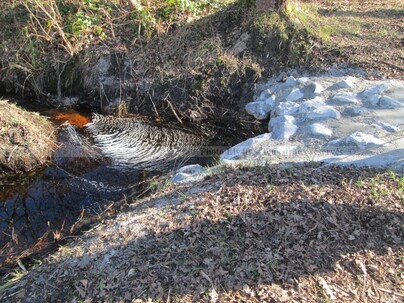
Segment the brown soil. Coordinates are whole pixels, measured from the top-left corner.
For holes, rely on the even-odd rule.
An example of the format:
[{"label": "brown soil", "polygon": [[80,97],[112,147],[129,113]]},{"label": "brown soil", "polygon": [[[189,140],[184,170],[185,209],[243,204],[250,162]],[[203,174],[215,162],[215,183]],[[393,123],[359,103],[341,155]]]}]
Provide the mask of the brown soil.
[{"label": "brown soil", "polygon": [[404,213],[403,202],[404,178],[387,172],[365,169],[305,165],[286,168],[274,166],[264,168],[227,170],[200,183],[187,186],[163,188],[153,197],[131,206],[115,218],[95,227],[70,245],[64,247],[28,272],[15,285],[8,288],[1,296],[2,301],[22,302],[256,302],[403,302],[403,231]]},{"label": "brown soil", "polygon": [[0,177],[2,177],[29,171],[46,163],[56,146],[55,140],[56,140],[55,130],[52,124],[38,114],[34,113],[28,112],[7,101],[3,100],[0,103]]}]

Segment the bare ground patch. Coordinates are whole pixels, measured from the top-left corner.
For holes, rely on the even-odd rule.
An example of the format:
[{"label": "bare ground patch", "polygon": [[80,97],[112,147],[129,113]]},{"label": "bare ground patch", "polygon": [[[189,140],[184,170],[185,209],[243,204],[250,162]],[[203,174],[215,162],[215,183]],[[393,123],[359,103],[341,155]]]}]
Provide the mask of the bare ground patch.
[{"label": "bare ground patch", "polygon": [[19,302],[37,301],[48,302],[75,302],[79,301],[126,302],[292,302],[401,302],[403,297],[402,259],[403,255],[403,178],[388,172],[365,169],[305,165],[287,168],[273,167],[226,171],[199,184],[186,187],[169,187],[159,192],[155,197],[141,201],[113,219],[104,222],[34,267],[1,295],[2,301]]}]

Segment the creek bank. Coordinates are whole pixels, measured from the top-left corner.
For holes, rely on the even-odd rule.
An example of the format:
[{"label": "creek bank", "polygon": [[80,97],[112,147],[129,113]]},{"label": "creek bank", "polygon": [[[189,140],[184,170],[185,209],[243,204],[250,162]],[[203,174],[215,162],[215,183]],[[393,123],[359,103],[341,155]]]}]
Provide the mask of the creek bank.
[{"label": "creek bank", "polygon": [[28,112],[11,103],[6,100],[0,100],[0,177],[13,175],[30,171],[47,163],[56,148],[56,131],[52,123],[47,120],[36,113]]}]

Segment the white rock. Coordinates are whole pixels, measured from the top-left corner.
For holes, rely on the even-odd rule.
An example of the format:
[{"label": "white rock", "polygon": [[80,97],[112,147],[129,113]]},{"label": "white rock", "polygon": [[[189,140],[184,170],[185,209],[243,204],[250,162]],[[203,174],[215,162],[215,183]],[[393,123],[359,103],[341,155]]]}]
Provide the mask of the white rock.
[{"label": "white rock", "polygon": [[286,101],[296,101],[304,97],[304,95],[299,88],[294,88],[288,95],[286,98]]},{"label": "white rock", "polygon": [[301,78],[297,79],[298,84],[305,85],[310,84],[310,79],[307,77],[299,77]]},{"label": "white rock", "polygon": [[382,128],[383,129],[389,132],[395,132],[399,131],[399,128],[398,127],[385,122],[380,121],[376,121],[375,125]]},{"label": "white rock", "polygon": [[348,78],[337,83],[336,83],[328,88],[328,90],[333,90],[347,88],[353,88],[355,86],[353,82],[351,77],[348,77]]},{"label": "white rock", "polygon": [[190,179],[190,175],[189,174],[181,173],[177,173],[171,178],[170,179],[171,182],[175,184],[178,184],[185,183]]},{"label": "white rock", "polygon": [[363,97],[363,102],[366,106],[371,107],[377,107],[379,100],[381,96],[377,94],[375,95],[370,95],[364,98]]},{"label": "white rock", "polygon": [[343,115],[350,116],[352,117],[359,116],[366,112],[367,110],[365,108],[361,107],[353,107],[351,108],[346,108],[343,113]]},{"label": "white rock", "polygon": [[262,91],[256,101],[264,101],[271,97],[273,94],[271,90],[269,89],[264,89],[266,90]]},{"label": "white rock", "polygon": [[271,135],[267,133],[249,139],[238,144],[225,151],[220,157],[221,161],[225,162],[239,159],[244,156],[250,152],[254,149],[268,141],[270,141]]},{"label": "white rock", "polygon": [[360,149],[363,150],[369,148],[380,146],[381,146],[386,143],[382,140],[375,137],[371,135],[360,132],[356,132],[351,135],[347,137],[331,141],[328,144],[329,148],[331,146],[337,146],[352,145],[352,144],[356,146]]},{"label": "white rock", "polygon": [[299,112],[302,113],[307,113],[312,111],[313,109],[324,106],[326,105],[324,101],[321,97],[316,97],[316,98],[306,101],[301,104],[299,108]]},{"label": "white rock", "polygon": [[285,101],[287,102],[282,102],[275,108],[275,112],[277,116],[292,115],[298,111],[299,107],[299,105],[295,103],[290,101]]},{"label": "white rock", "polygon": [[179,184],[193,182],[198,180],[203,179],[205,170],[202,166],[198,164],[193,164],[195,165],[188,165],[181,168],[176,171],[175,174],[170,180],[172,183]]},{"label": "white rock", "polygon": [[328,105],[325,106],[317,107],[307,114],[307,118],[312,119],[328,119],[326,118],[340,119],[341,115],[340,112],[333,107],[331,106],[326,106]]},{"label": "white rock", "polygon": [[388,84],[384,83],[377,85],[370,88],[366,89],[360,93],[360,96],[365,99],[366,99],[374,95],[379,95],[383,93],[389,88]]},{"label": "white rock", "polygon": [[254,116],[257,120],[263,120],[268,118],[270,113],[270,110],[268,110],[268,106],[266,103],[261,101],[256,101],[258,102],[251,102],[247,104],[246,103],[245,109],[249,114]]},{"label": "white rock", "polygon": [[328,128],[323,125],[318,123],[313,123],[315,124],[310,125],[310,130],[312,134],[318,136],[331,137],[333,133],[332,129]]},{"label": "white rock", "polygon": [[298,128],[295,124],[295,119],[293,116],[288,115],[284,116],[276,117],[270,120],[268,129],[271,131],[272,130],[271,134],[271,138],[277,140],[286,140],[288,139],[295,134]]},{"label": "white rock", "polygon": [[289,77],[288,77],[284,84],[284,85],[289,87],[291,86],[295,86],[297,83],[297,79],[296,81],[295,77],[291,76]]},{"label": "white rock", "polygon": [[379,107],[385,109],[395,109],[404,107],[404,104],[403,104],[399,101],[395,99],[391,98],[387,96],[383,96],[381,97],[380,98],[378,104]]},{"label": "white rock", "polygon": [[320,94],[324,91],[324,87],[320,84],[316,82],[314,82],[312,83],[313,89],[313,93],[314,95],[318,95]]},{"label": "white rock", "polygon": [[382,140],[377,138],[371,135],[360,132],[355,132],[355,133],[347,137],[346,141],[347,143],[351,143],[351,142],[358,146],[361,150],[372,147],[379,146],[380,146],[386,143]]},{"label": "white rock", "polygon": [[194,174],[196,174],[204,171],[204,169],[201,165],[197,164],[192,164],[194,165],[187,165],[183,167],[182,167],[175,172],[177,173]]},{"label": "white rock", "polygon": [[356,96],[357,95],[340,93],[341,94],[335,94],[328,100],[334,104],[340,105],[355,104],[359,103],[359,102],[356,98]]}]

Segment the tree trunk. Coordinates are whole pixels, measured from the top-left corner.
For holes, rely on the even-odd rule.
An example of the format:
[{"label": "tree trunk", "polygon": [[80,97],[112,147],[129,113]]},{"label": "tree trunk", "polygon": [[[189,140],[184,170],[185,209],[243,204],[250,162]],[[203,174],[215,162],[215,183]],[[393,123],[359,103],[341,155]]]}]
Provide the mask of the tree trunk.
[{"label": "tree trunk", "polygon": [[257,11],[280,11],[284,9],[286,5],[290,0],[256,0],[256,7]]}]

